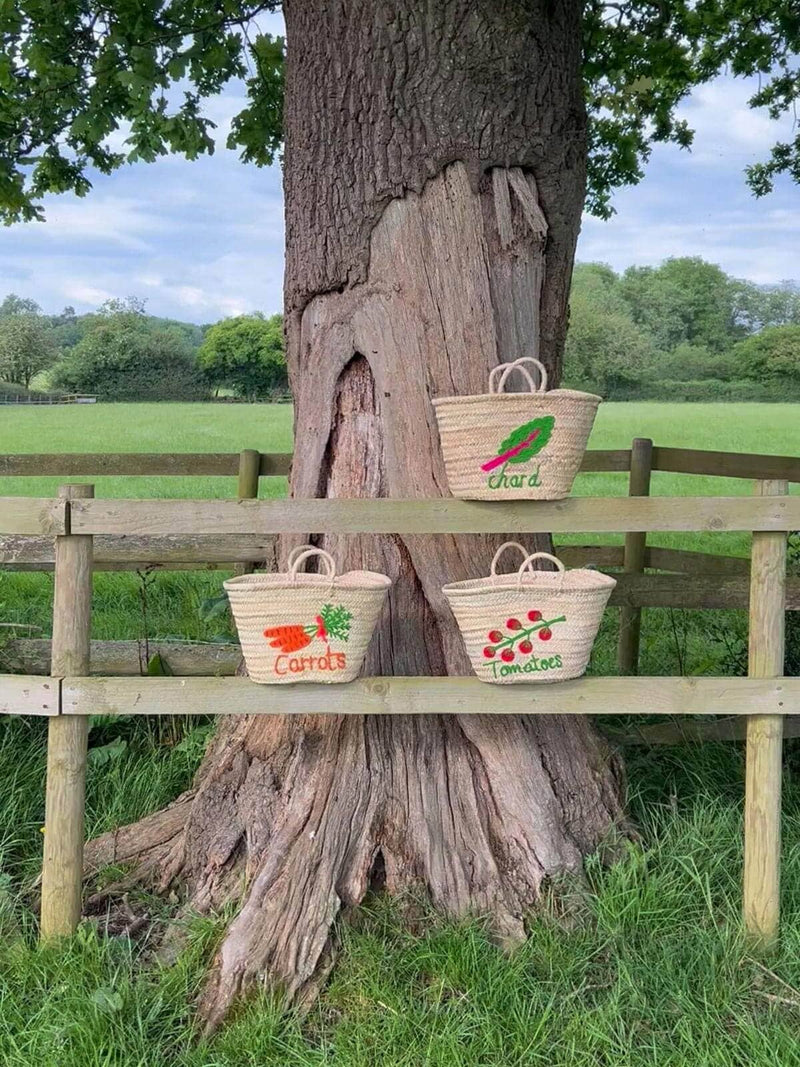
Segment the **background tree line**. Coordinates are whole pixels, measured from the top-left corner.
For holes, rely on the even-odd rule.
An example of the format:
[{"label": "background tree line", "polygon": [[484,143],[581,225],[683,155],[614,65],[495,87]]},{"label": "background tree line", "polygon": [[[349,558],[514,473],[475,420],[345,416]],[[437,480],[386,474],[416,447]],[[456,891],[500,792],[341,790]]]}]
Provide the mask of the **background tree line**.
[{"label": "background tree line", "polygon": [[[577,264],[574,272],[563,384],[593,390],[611,399],[718,400],[800,400],[800,288],[794,281],[765,287],[727,276],[720,268],[697,257],[667,259],[660,267],[630,267],[619,275],[602,263]],[[136,298],[108,301],[95,312],[78,316],[70,306],[57,315],[46,316],[33,300],[10,294],[0,304],[0,393],[31,389],[92,393],[104,400],[202,400],[220,392],[251,399],[286,395],[288,386],[281,315],[244,314],[204,326],[146,315],[144,303]]]},{"label": "background tree line", "polygon": [[220,393],[251,399],[280,397],[289,391],[283,347],[282,315],[264,316],[258,313],[230,318],[204,326],[146,315],[144,302],[134,297],[107,301],[95,312],[78,316],[72,307],[65,307],[59,315],[45,315],[35,301],[10,294],[0,303],[0,394],[31,391],[95,394],[104,401],[206,400]]},{"label": "background tree line", "polygon": [[620,275],[601,263],[577,264],[573,278],[570,305],[570,320],[564,363],[564,384],[596,391],[610,399],[718,400],[787,400],[800,398],[800,289],[794,281],[767,287],[729,277],[720,268],[697,257],[671,258],[658,267],[630,267]]}]

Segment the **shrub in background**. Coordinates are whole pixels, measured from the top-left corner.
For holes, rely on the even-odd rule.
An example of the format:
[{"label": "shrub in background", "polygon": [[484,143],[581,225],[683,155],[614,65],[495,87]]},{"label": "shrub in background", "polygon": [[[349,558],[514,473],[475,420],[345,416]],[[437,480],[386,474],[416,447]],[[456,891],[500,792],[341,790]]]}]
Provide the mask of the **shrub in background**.
[{"label": "shrub in background", "polygon": [[186,401],[207,399],[208,391],[196,361],[196,353],[185,333],[170,326],[165,328],[128,305],[114,304],[96,316],[80,340],[52,372],[51,384],[66,391],[97,394],[100,399],[112,401],[154,401],[165,400]]},{"label": "shrub in background", "polygon": [[282,317],[279,313],[268,318],[255,314],[225,319],[207,328],[198,356],[199,363],[208,382],[216,388],[228,387],[238,396],[252,398],[273,396],[288,392],[288,375],[284,351]]}]

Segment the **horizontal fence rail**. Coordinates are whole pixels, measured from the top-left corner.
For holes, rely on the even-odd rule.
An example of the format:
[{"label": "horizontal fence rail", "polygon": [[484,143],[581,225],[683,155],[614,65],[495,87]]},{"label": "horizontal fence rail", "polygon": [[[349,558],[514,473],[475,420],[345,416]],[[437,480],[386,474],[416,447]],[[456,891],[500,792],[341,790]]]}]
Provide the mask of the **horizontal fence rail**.
[{"label": "horizontal fence rail", "polygon": [[744,454],[715,451],[685,449],[654,446],[652,452],[652,469],[656,471],[751,479],[780,479],[792,482],[800,482],[800,458],[762,454]]},{"label": "horizontal fence rail", "polygon": [[[245,535],[169,536],[152,537],[101,535],[94,539],[94,570],[136,570],[150,568],[181,569],[212,569],[229,568],[237,563],[257,563],[274,558],[277,547],[276,535]],[[645,551],[644,567],[683,574],[745,576],[749,574],[748,558],[649,546]],[[54,539],[45,537],[13,535],[0,538],[0,567],[7,570],[36,571],[52,570],[54,565]],[[556,551],[567,567],[617,568],[623,565],[624,551],[622,545],[559,545]]]},{"label": "horizontal fence rail", "polygon": [[67,530],[67,510],[65,501],[48,498],[18,497],[0,497],[0,534],[39,534],[51,536],[65,534]]},{"label": "horizontal fence rail", "polygon": [[363,677],[345,685],[307,684],[292,686],[256,686],[245,677],[70,677],[44,682],[40,676],[0,675],[1,710],[14,715],[80,716],[132,714],[153,715],[328,715],[531,714],[554,715],[633,715],[682,716],[705,715],[800,714],[800,678],[638,677],[634,678],[588,677],[551,685],[492,686],[472,677]]},{"label": "horizontal fence rail", "polygon": [[0,680],[0,714],[13,715],[55,716],[60,714],[60,682],[56,680],[44,680],[40,677],[17,675],[1,675]]},{"label": "horizontal fence rail", "polygon": [[[800,527],[800,497],[779,496],[773,497],[617,497],[611,507],[608,498],[572,498],[556,502],[525,501],[481,502],[450,499],[401,500],[391,499],[214,500],[192,501],[162,499],[150,500],[86,499],[71,502],[71,532],[77,534],[135,534],[142,535],[274,533],[278,534],[353,533],[441,534],[660,531],[788,531]],[[42,533],[38,516],[34,516],[29,533]],[[16,498],[0,498],[0,516],[5,501]],[[0,532],[26,532],[5,530],[0,517]]]},{"label": "horizontal fence rail", "polygon": [[[86,476],[126,476],[149,475],[174,476],[236,476],[239,469],[240,453],[19,453],[0,455],[0,476],[54,476],[63,477]],[[651,470],[656,471],[751,479],[781,479],[800,483],[800,458],[762,454],[747,454],[653,446]],[[585,453],[581,468],[582,472],[624,472],[630,469],[631,449],[611,450],[590,450]],[[292,453],[260,453],[259,476],[281,476],[290,473]]]},{"label": "horizontal fence rail", "polygon": [[[12,454],[0,455],[0,477],[13,476],[37,477],[46,476],[70,477],[81,476],[237,476],[241,456],[237,453],[65,453],[59,454],[45,453],[41,454]],[[287,475],[291,469],[292,453],[261,454],[260,458],[259,476]]]}]

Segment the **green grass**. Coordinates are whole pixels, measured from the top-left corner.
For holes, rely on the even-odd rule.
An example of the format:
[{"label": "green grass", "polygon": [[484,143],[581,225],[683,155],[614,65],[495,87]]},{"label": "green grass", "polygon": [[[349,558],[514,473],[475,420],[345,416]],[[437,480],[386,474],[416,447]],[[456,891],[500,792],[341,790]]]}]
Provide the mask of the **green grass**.
[{"label": "green grass", "polygon": [[[237,404],[140,404],[67,405],[41,408],[5,408],[0,423],[0,453],[45,452],[238,452],[246,447],[265,452],[284,452],[292,450],[292,407],[288,404],[263,405]],[[194,498],[222,498],[236,496],[235,478],[166,476],[162,477],[93,477],[97,496],[140,498],[165,497]],[[0,478],[0,495],[53,495],[62,477]],[[259,495],[266,498],[285,494],[285,478],[262,478]]]},{"label": "green grass", "polygon": [[[158,963],[149,940],[103,939],[87,921],[71,944],[38,948],[28,899],[39,860],[44,724],[5,723],[0,742],[0,768],[6,800],[0,818],[0,1061],[6,1067],[291,1067],[534,1067],[789,1067],[800,1062],[796,1037],[800,1011],[800,814],[796,748],[789,753],[784,804],[783,939],[779,952],[762,964],[748,954],[740,925],[742,756],[736,745],[630,753],[631,806],[641,840],[624,848],[619,862],[607,869],[590,859],[585,881],[567,880],[550,893],[541,912],[531,917],[529,941],[508,957],[490,943],[479,921],[454,925],[423,917],[409,933],[386,900],[375,899],[338,928],[341,950],[338,965],[321,999],[304,1020],[281,1014],[271,999],[257,994],[238,1009],[229,1025],[210,1042],[197,1041],[192,1008],[224,922],[199,918],[188,923],[186,947],[172,966]],[[194,727],[177,746],[121,723],[94,728],[92,752],[105,752],[113,733],[128,745],[109,760],[91,759],[88,780],[88,822],[93,833],[163,803],[186,783],[203,749],[204,728]],[[150,901],[158,932],[171,921],[168,904]]]},{"label": "green grass", "polygon": [[[188,924],[186,948],[171,967],[157,963],[149,940],[102,939],[88,921],[68,946],[39,948],[33,918],[41,856],[46,723],[10,720],[0,723],[0,1061],[3,1067],[344,1067],[713,1067],[790,1067],[800,1063],[800,793],[797,748],[789,746],[784,783],[783,940],[766,967],[749,956],[740,926],[742,751],[733,744],[628,751],[630,806],[641,836],[608,870],[590,860],[585,881],[561,884],[531,923],[531,939],[508,958],[489,943],[480,922],[452,926],[428,917],[410,934],[384,900],[376,899],[340,928],[341,958],[321,1001],[304,1020],[282,1015],[268,998],[256,995],[238,1009],[229,1025],[211,1043],[197,1042],[192,1009],[223,921],[198,918]],[[0,424],[0,451],[221,451],[290,449],[289,407],[169,405],[14,410]],[[87,825],[94,836],[166,804],[191,781],[209,733],[207,723],[136,719],[93,723],[87,786]],[[602,407],[591,446],[625,448],[633,435],[650,436],[661,445],[800,454],[800,423],[790,405],[723,405],[609,404]],[[641,668],[648,674],[712,669],[714,656],[707,634],[710,616],[742,633],[743,613],[672,612],[646,610]],[[198,611],[201,599],[219,590],[220,574],[157,574],[146,589],[151,634],[214,637],[221,623],[203,624]],[[140,578],[104,573],[95,576],[94,635],[108,639],[141,635]],[[46,575],[0,574],[0,618],[49,627],[52,578]],[[233,479],[97,479],[99,496],[233,496]],[[731,493],[752,491],[746,481],[656,475],[658,493]],[[608,612],[591,665],[595,673],[613,673],[617,613]],[[748,540],[737,535],[704,535],[693,540],[663,539],[657,542],[746,553]],[[626,475],[602,474],[581,477],[578,493],[624,494]],[[59,479],[4,479],[0,493],[51,493]],[[169,902],[149,902],[159,924],[171,922]],[[282,479],[262,483],[262,493],[284,492]]]}]

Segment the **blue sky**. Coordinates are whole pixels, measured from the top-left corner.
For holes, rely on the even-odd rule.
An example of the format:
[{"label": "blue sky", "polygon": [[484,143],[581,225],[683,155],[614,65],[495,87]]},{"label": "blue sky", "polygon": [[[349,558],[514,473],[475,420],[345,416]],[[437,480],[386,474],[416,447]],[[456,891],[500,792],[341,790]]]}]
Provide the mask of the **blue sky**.
[{"label": "blue sky", "polygon": [[[46,199],[47,222],[0,229],[0,295],[10,291],[36,299],[49,313],[71,303],[79,312],[91,310],[108,297],[134,295],[146,298],[149,312],[201,323],[257,309],[270,313],[281,309],[283,238],[281,179],[278,167],[263,170],[240,163],[236,154],[223,148],[229,123],[244,102],[235,88],[211,103],[209,112],[218,125],[216,155],[191,163],[175,157],[126,167],[110,176],[95,175],[93,191],[84,200],[65,195]],[[585,217],[578,249],[578,260],[601,260],[620,270],[631,264],[656,264],[669,255],[702,255],[732,274],[765,283],[800,277],[798,188],[784,179],[771,197],[755,201],[744,184],[744,165],[765,156],[774,139],[792,135],[791,121],[776,123],[746,107],[752,84],[723,77],[699,90],[681,111],[698,133],[691,153],[664,146],[655,150],[643,183],[615,195],[617,214],[609,223]],[[281,32],[277,16],[270,27]]]}]

